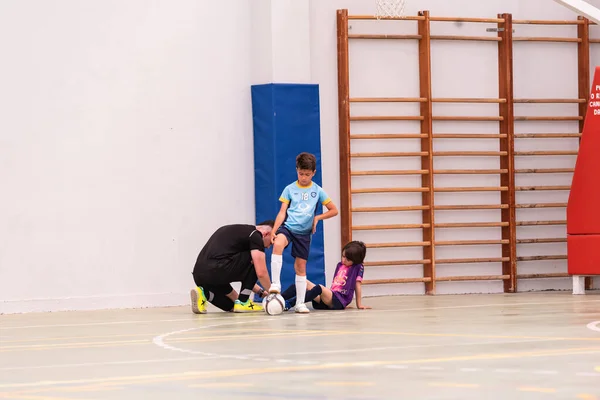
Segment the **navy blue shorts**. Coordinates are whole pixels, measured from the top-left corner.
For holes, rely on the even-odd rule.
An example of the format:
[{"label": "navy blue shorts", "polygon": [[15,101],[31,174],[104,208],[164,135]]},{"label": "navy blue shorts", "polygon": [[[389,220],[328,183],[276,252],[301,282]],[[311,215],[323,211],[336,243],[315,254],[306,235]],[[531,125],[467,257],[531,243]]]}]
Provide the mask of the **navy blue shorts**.
[{"label": "navy blue shorts", "polygon": [[313,300],[312,303],[313,308],[317,310],[344,310],[345,308],[344,306],[335,294],[334,294],[332,298],[332,307],[330,307],[324,303]]},{"label": "navy blue shorts", "polygon": [[296,234],[290,231],[286,227],[282,226],[278,229],[277,234],[281,234],[285,235],[288,241],[288,245],[292,243],[292,249],[291,253],[292,257],[301,259],[308,260],[309,255],[310,251],[310,246],[312,237],[311,234],[301,235],[303,234]]}]

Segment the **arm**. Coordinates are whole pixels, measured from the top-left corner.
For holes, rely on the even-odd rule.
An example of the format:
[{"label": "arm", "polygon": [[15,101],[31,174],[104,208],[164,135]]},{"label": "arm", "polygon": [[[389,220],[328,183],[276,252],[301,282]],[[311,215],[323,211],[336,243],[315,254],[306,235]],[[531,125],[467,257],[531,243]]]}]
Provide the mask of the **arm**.
[{"label": "arm", "polygon": [[266,262],[266,257],[264,252],[259,250],[251,250],[251,255],[253,262],[254,267],[259,281],[264,288],[271,288],[271,281],[269,276],[267,267]]},{"label": "arm", "polygon": [[371,307],[362,305],[362,285],[361,281],[357,281],[355,285],[355,291],[356,303],[357,309],[371,309]]},{"label": "arm", "polygon": [[285,219],[287,214],[287,210],[289,206],[289,203],[283,202],[282,203],[279,213],[278,213],[275,221],[274,226],[271,232],[271,242],[274,242],[276,235],[276,233],[279,228],[283,223]]},{"label": "arm", "polygon": [[338,214],[338,210],[334,203],[331,201],[324,206],[326,207],[328,211],[322,214],[315,216],[313,224],[313,235],[316,231],[316,227],[319,221],[322,220],[328,219],[334,217]]},{"label": "arm", "polygon": [[267,291],[260,287],[260,286],[255,284],[252,290],[253,292],[257,294],[261,297],[265,297],[268,293]]}]

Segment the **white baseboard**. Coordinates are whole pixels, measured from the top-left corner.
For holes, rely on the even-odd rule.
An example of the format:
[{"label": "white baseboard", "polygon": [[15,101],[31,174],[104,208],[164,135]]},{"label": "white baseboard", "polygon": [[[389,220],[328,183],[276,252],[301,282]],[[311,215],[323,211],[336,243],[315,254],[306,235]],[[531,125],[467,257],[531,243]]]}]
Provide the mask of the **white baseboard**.
[{"label": "white baseboard", "polygon": [[86,310],[118,309],[180,306],[189,305],[189,292],[183,293],[149,293],[117,295],[106,295],[79,297],[51,298],[16,300],[0,300],[0,314],[7,314],[41,312],[75,311]]}]

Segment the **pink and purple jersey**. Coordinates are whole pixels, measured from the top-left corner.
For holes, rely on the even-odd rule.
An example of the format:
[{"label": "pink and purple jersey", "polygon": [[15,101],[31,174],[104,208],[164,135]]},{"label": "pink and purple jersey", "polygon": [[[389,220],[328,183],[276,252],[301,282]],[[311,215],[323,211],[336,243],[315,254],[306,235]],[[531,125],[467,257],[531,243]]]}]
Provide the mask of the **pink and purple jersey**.
[{"label": "pink and purple jersey", "polygon": [[362,264],[354,265],[348,267],[339,262],[334,273],[334,278],[331,286],[331,290],[336,297],[338,298],[345,308],[351,303],[354,295],[356,282],[363,280],[364,267]]}]

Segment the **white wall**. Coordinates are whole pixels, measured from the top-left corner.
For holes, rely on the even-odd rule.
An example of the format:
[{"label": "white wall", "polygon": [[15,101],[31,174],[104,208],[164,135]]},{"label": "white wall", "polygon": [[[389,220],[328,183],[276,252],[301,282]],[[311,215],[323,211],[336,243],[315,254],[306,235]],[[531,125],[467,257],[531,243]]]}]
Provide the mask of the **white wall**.
[{"label": "white wall", "polygon": [[254,221],[253,155],[250,98],[251,70],[250,1],[201,2],[192,0],[168,1],[16,1],[3,1],[0,7],[0,111],[0,185],[0,312],[186,304],[193,281],[190,273],[201,245],[218,225],[231,222]]},{"label": "white wall", "polygon": [[[311,1],[312,12],[311,37],[312,78],[321,86],[323,146],[333,152],[323,159],[324,184],[335,198],[339,198],[336,43],[335,9],[347,8],[350,15],[373,15],[377,9],[375,0],[319,1]],[[417,42],[350,40],[350,97],[419,97]],[[441,41],[432,43],[432,81],[434,97],[498,97],[497,48],[496,43]],[[577,98],[577,61],[576,45],[572,43],[515,43],[515,97]],[[577,19],[576,14],[550,0],[406,0],[406,15],[416,15],[419,10],[429,10],[432,16],[449,16],[495,18],[500,13],[512,13],[514,19]],[[377,33],[416,34],[416,21],[350,21],[350,33]],[[501,257],[500,245],[436,247],[437,258]],[[416,133],[420,127],[414,122],[358,122],[351,124],[352,133]],[[394,195],[354,195],[354,206],[418,205],[421,201],[419,193]],[[420,151],[419,140],[352,141],[352,151]],[[500,211],[437,211],[437,222],[500,222]],[[498,123],[482,122],[434,122],[434,133],[497,133]],[[350,111],[355,115],[418,115],[418,106],[414,104],[354,105]],[[485,282],[440,282],[437,287],[437,293],[502,292],[501,281]],[[399,212],[374,215],[354,214],[354,224],[421,223],[420,212]],[[437,193],[436,204],[474,204],[499,203],[499,193]],[[437,275],[501,275],[501,264],[437,265]],[[436,230],[437,240],[500,239],[500,228]],[[577,150],[577,139],[517,139],[516,150]],[[497,115],[497,105],[434,104],[434,115]],[[498,158],[477,158],[436,158],[434,168],[455,169],[478,168],[499,168]],[[421,241],[421,230],[408,231],[355,232],[354,238],[371,242]],[[420,169],[419,158],[397,160],[355,159],[352,166],[355,170],[380,169]],[[421,185],[419,177],[355,177],[353,187],[412,187]],[[499,176],[453,176],[437,175],[436,186],[500,186]],[[432,34],[494,36],[484,30],[489,24],[461,24],[436,22],[432,26]],[[436,140],[434,150],[499,150],[497,140]],[[516,133],[553,132],[578,132],[577,122],[517,122]],[[577,36],[575,26],[532,26],[516,25],[514,36]],[[569,168],[574,166],[575,157],[545,157],[518,158],[516,168]],[[517,105],[515,115],[577,115],[576,105]],[[368,267],[367,274],[370,279],[422,276],[422,266]],[[422,259],[421,247],[405,249],[370,249],[369,260]],[[388,294],[422,294],[423,284],[367,285],[365,295]],[[566,272],[566,260],[553,261],[519,262],[519,273]],[[518,227],[518,238],[565,237],[566,226]],[[516,185],[570,185],[571,174],[538,176],[518,176]],[[519,290],[570,289],[570,279],[519,280]],[[518,256],[553,254],[566,254],[566,243],[536,245],[518,245]],[[518,210],[518,220],[565,220],[565,209]],[[518,193],[517,203],[548,202],[567,202],[568,192]],[[341,246],[338,235],[326,235],[328,280],[339,256],[335,250]],[[598,61],[600,51],[594,47],[591,61]],[[336,222],[328,222],[329,232],[340,223]],[[595,26],[591,35],[600,35]]]},{"label": "white wall", "polygon": [[[335,9],[348,8],[352,14],[374,14],[375,0],[313,0],[308,3],[310,19],[306,21],[307,0],[294,0],[299,21],[282,25],[280,18],[289,18],[291,12],[268,0],[203,2],[184,0],[176,2],[131,0],[127,2],[107,0],[101,2],[14,0],[0,4],[0,47],[3,51],[0,67],[0,186],[0,312],[151,306],[187,304],[193,263],[203,243],[219,224],[254,220],[253,156],[250,84],[272,81],[309,81],[320,84],[324,187],[339,204],[336,42]],[[352,46],[352,95],[413,95],[417,89],[415,45],[361,43]],[[489,44],[435,43],[433,51],[434,96],[496,96],[495,50]],[[546,44],[515,52],[517,96],[574,96],[574,52],[565,45]],[[573,19],[576,15],[549,0],[418,0],[406,1],[409,15],[425,8],[438,16],[494,17],[497,13],[512,12],[515,18]],[[325,239],[328,282],[340,253],[339,217],[325,222]],[[439,292],[499,291],[499,283],[439,285]],[[367,287],[366,294],[423,293],[419,285]],[[486,34],[479,25],[435,27],[436,33]],[[435,111],[453,114],[491,113],[490,108],[440,108]],[[494,129],[489,125],[437,126],[438,131]],[[442,266],[439,273],[470,274],[490,266],[470,266],[458,270]],[[400,271],[392,269],[368,269],[369,279],[397,275]],[[395,250],[387,253],[371,251],[370,258],[416,256]],[[534,34],[554,34],[571,28],[540,27]],[[309,52],[310,63],[290,63],[288,58]],[[543,63],[544,51],[562,55]],[[479,213],[471,218],[488,220],[499,216]],[[561,233],[537,231],[538,238]],[[401,270],[418,276],[421,268]],[[440,149],[452,149],[453,143],[440,143]],[[481,203],[492,199],[482,197],[470,200]],[[381,29],[375,21],[366,29]],[[552,280],[550,286],[569,285]],[[396,31],[396,26],[388,24],[385,30]],[[406,195],[401,201],[419,201]],[[558,124],[551,129],[572,128]],[[541,79],[554,82],[544,87]],[[548,284],[532,283],[538,289]],[[408,123],[403,129],[416,129]]]}]

